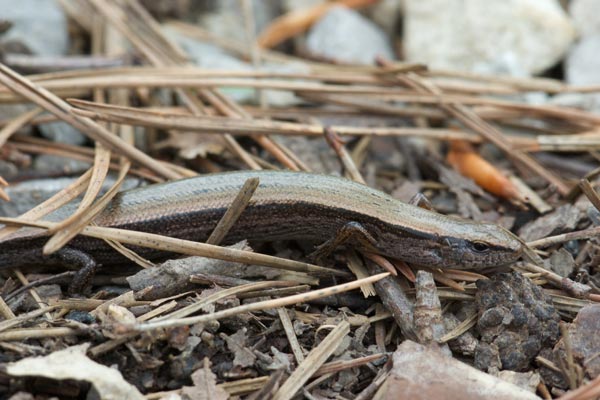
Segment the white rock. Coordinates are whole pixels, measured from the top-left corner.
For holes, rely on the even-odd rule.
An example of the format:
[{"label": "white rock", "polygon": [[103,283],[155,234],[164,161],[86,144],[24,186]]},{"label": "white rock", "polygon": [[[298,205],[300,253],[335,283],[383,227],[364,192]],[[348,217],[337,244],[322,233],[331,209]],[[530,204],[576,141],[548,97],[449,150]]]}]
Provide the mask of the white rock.
[{"label": "white rock", "polygon": [[386,35],[380,28],[357,12],[345,7],[340,6],[331,8],[310,30],[306,42],[307,49],[311,54],[331,60],[349,63],[366,64],[372,64],[378,55],[388,59],[395,59],[391,45]]},{"label": "white rock", "polygon": [[580,35],[584,36],[596,33],[600,33],[600,2],[597,0],[572,0],[569,4],[569,12],[576,27]]},{"label": "white rock", "polygon": [[[269,72],[292,73],[305,73],[309,72],[309,68],[303,63],[295,63],[279,64],[267,63],[263,64],[257,69],[251,64],[241,60],[235,57],[221,48],[209,43],[196,40],[185,36],[169,28],[165,28],[164,32],[168,37],[179,45],[188,55],[193,63],[200,67],[208,69],[234,71],[251,71],[256,70]],[[287,91],[263,90],[267,104],[278,107],[295,105],[303,102],[292,93]],[[223,88],[222,92],[236,101],[245,103],[254,102],[256,99],[255,90],[251,88]]]},{"label": "white rock", "polygon": [[[198,20],[199,25],[218,36],[243,43],[247,42],[245,22],[243,11],[239,0],[220,0],[214,3],[214,11],[202,14]],[[252,0],[250,3],[255,26],[255,33],[258,34],[275,18],[281,13],[281,4],[279,0]]]},{"label": "white rock", "polygon": [[63,55],[67,53],[68,47],[68,30],[66,18],[57,1],[53,0],[0,0],[0,19],[12,22],[13,26],[8,32],[2,35],[1,42],[16,41],[24,44],[35,54],[48,56]]},{"label": "white rock", "polygon": [[[396,36],[402,18],[403,0],[380,0],[369,6],[359,9],[360,12],[377,25],[390,37]],[[328,1],[329,0],[282,0],[283,12],[289,12],[296,11],[313,7]]]},{"label": "white rock", "polygon": [[65,122],[61,121],[57,121],[55,122],[47,123],[39,126],[40,133],[48,139],[53,141],[67,144],[78,145],[85,143],[86,137],[81,132]]},{"label": "white rock", "polygon": [[[565,72],[565,79],[568,83],[576,85],[593,85],[600,84],[600,56],[600,30],[598,33],[585,36],[571,48],[565,60],[564,66]],[[554,96],[553,103],[563,105],[572,106],[596,113],[600,113],[600,94],[596,93],[567,93]]]},{"label": "white rock", "polygon": [[600,114],[600,95],[591,93],[592,94],[582,93],[562,93],[552,97],[549,102],[549,104],[564,107],[576,108]]},{"label": "white rock", "polygon": [[291,12],[299,10],[304,9],[310,8],[325,2],[325,0],[282,0],[283,12]]},{"label": "white rock", "polygon": [[390,37],[394,37],[398,32],[399,27],[402,16],[403,4],[403,0],[381,0],[363,10],[361,10]]},{"label": "white rock", "polygon": [[405,0],[405,17],[404,48],[407,61],[425,63],[435,68],[449,68],[484,73],[509,74],[515,76],[526,76],[542,72],[556,63],[561,59],[576,35],[575,30],[567,16],[556,0]]},{"label": "white rock", "polygon": [[600,84],[600,30],[597,34],[589,35],[584,37],[572,47],[565,61],[565,67],[566,79],[568,83],[577,85],[596,84]]}]

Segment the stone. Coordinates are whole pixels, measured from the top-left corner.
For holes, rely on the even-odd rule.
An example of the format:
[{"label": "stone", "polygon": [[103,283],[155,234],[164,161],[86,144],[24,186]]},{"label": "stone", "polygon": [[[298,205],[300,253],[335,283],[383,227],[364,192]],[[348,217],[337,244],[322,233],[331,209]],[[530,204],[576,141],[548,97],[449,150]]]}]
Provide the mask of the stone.
[{"label": "stone", "polygon": [[600,14],[598,8],[598,0],[571,0],[569,3],[569,13],[579,33],[583,38],[591,34],[600,33]]},{"label": "stone", "polygon": [[[0,119],[7,122],[16,118],[32,109],[31,105],[21,104],[0,104]],[[31,134],[32,129],[30,125],[26,125],[26,126],[19,129],[18,134]]]},{"label": "stone", "polygon": [[[9,217],[16,217],[28,211],[32,208],[46,200],[62,189],[74,182],[75,178],[54,178],[50,179],[35,179],[22,182],[11,185],[5,189],[6,193],[11,197],[11,202],[0,202],[0,216]],[[139,186],[140,180],[136,178],[126,178],[121,186],[121,190],[127,190]],[[105,181],[101,190],[101,194],[105,193],[114,182],[114,178],[109,175]]]},{"label": "stone", "polygon": [[86,142],[86,137],[79,131],[65,122],[61,121],[57,121],[55,122],[47,123],[39,126],[40,133],[46,138],[55,142],[74,145],[80,145]]},{"label": "stone", "polygon": [[[600,344],[600,335],[597,334],[600,329],[600,304],[589,304],[581,309],[572,323],[567,326],[568,332],[570,350],[575,364],[585,375],[589,379],[593,379],[600,376]],[[546,383],[564,389],[568,388],[568,384],[563,374],[547,367],[541,367],[540,372]],[[561,338],[551,353],[547,351],[543,356],[549,359],[557,365],[562,361],[567,359],[566,349],[564,339]]]},{"label": "stone", "polygon": [[283,7],[283,11],[287,13],[316,6],[323,3],[326,0],[283,0],[282,3]]},{"label": "stone", "polygon": [[48,154],[43,154],[36,156],[33,162],[33,169],[42,173],[46,176],[56,176],[73,175],[82,173],[91,167],[91,163],[86,161],[79,160],[58,155]]},{"label": "stone", "polygon": [[[594,33],[590,33],[582,37],[570,50],[565,59],[564,66],[565,79],[567,83],[575,85],[593,85],[600,84],[600,62],[597,55],[600,51],[600,29]],[[597,93],[563,93],[553,97],[551,103],[563,106],[573,107],[596,113],[600,113],[600,95]]]},{"label": "stone", "polygon": [[556,0],[406,0],[405,5],[404,36],[405,57],[407,61],[425,63],[433,68],[447,68],[482,73],[518,76],[528,76],[540,73],[551,67],[561,60],[576,36],[576,31],[568,17]]},{"label": "stone", "polygon": [[598,55],[600,51],[600,32],[595,34],[586,36],[573,46],[565,60],[565,74],[566,80],[569,84],[580,85],[596,84],[600,83],[600,59]]},{"label": "stone", "polygon": [[386,59],[396,59],[389,39],[379,27],[356,11],[341,6],[331,8],[310,30],[307,35],[306,46],[309,53],[315,56],[337,62],[370,65],[374,64],[376,57],[382,57]]},{"label": "stone", "polygon": [[[203,68],[217,70],[240,71],[251,71],[256,70],[260,71],[286,73],[307,73],[309,70],[308,66],[300,62],[296,63],[280,64],[268,63],[262,64],[259,68],[255,68],[250,64],[239,59],[217,46],[187,37],[169,28],[165,28],[165,32],[169,38],[177,43],[189,56],[192,62],[196,65]],[[272,106],[281,107],[295,105],[301,102],[293,93],[286,91],[264,90],[263,92],[267,103]],[[225,88],[220,90],[235,101],[245,103],[251,103],[256,102],[255,90],[251,88]]]},{"label": "stone", "polygon": [[577,108],[588,111],[598,113],[600,114],[600,95],[596,94],[578,93],[562,93],[552,97],[549,102],[550,105],[555,105],[565,107]]},{"label": "stone", "polygon": [[[402,16],[403,1],[399,0],[379,0],[370,5],[365,7],[361,7],[359,11],[383,30],[390,38],[396,35],[401,24]],[[327,0],[282,0],[282,11],[285,13],[308,9],[327,2]]]},{"label": "stone", "polygon": [[[597,356],[600,354],[600,335],[596,334],[600,331],[600,304],[590,304],[581,309],[572,324],[569,325],[569,337],[571,349],[575,360],[580,363],[583,369],[590,379],[593,379],[600,375],[600,357]],[[564,338],[555,347],[555,352],[564,351]]]},{"label": "stone", "polygon": [[[239,0],[220,0],[214,3],[215,7],[209,12],[202,13],[198,20],[198,24],[205,29],[218,36],[243,43],[247,43],[247,37],[243,11]],[[278,16],[281,12],[281,4],[279,0],[250,0],[253,15],[256,35],[266,28],[270,22]]]},{"label": "stone", "polygon": [[9,31],[1,36],[0,40],[2,44],[9,42],[23,44],[32,54],[47,56],[66,55],[68,50],[68,31],[67,20],[57,0],[21,0],[17,2],[10,0],[0,0],[0,14],[3,20],[10,21],[13,25]]}]

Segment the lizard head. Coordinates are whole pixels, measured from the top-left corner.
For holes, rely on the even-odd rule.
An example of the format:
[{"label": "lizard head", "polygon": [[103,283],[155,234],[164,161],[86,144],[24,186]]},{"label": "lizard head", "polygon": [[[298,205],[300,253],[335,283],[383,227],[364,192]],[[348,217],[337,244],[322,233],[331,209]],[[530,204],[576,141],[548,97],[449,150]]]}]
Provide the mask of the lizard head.
[{"label": "lizard head", "polygon": [[492,223],[474,223],[467,226],[463,225],[464,229],[454,235],[445,236],[440,238],[441,249],[443,258],[452,263],[454,268],[466,268],[489,267],[497,266],[507,264],[515,261],[522,255],[524,244],[522,240],[512,233],[504,228]]}]

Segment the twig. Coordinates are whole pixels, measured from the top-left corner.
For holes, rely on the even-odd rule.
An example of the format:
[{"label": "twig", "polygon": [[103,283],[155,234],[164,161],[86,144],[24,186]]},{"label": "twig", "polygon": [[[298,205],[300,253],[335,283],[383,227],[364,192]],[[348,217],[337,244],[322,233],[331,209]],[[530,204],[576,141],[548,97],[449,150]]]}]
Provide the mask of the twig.
[{"label": "twig", "polygon": [[235,223],[248,205],[249,202],[259,184],[259,178],[248,178],[225,213],[221,218],[206,242],[208,244],[220,244],[231,228]]},{"label": "twig", "polygon": [[587,229],[561,234],[540,239],[528,242],[527,246],[531,248],[544,248],[549,247],[556,244],[567,242],[573,240],[577,240],[588,239],[600,235],[600,227],[593,227]]},{"label": "twig", "polygon": [[297,337],[295,333],[291,319],[286,308],[281,307],[277,309],[277,312],[289,344],[298,365],[304,362],[305,358],[300,345]]},{"label": "twig", "polygon": [[200,323],[218,320],[243,313],[267,310],[308,301],[355,289],[365,283],[376,282],[388,276],[388,273],[382,273],[363,279],[356,280],[351,282],[282,298],[272,300],[268,300],[239,306],[209,314],[193,317],[183,318],[176,320],[161,321],[154,323],[139,324],[122,328],[127,331],[134,331],[139,332],[165,328],[190,325]]},{"label": "twig", "polygon": [[347,321],[342,321],[333,329],[317,347],[313,348],[306,358],[296,369],[292,374],[282,385],[274,395],[272,400],[287,400],[292,398],[296,393],[313,375],[337,348],[342,340],[350,331],[350,326]]},{"label": "twig", "polygon": [[324,134],[327,142],[330,146],[336,153],[350,178],[355,181],[364,184],[366,184],[362,176],[354,162],[352,158],[345,147],[343,142],[337,134],[333,128],[327,126],[324,130]]},{"label": "twig", "polygon": [[158,174],[168,178],[175,179],[180,178],[178,174],[158,163],[149,156],[113,135],[104,128],[91,120],[71,114],[72,107],[55,95],[45,89],[38,87],[28,79],[20,75],[4,65],[0,63],[0,82],[17,94],[21,95],[70,124],[94,140],[101,142],[109,148],[152,170]]}]

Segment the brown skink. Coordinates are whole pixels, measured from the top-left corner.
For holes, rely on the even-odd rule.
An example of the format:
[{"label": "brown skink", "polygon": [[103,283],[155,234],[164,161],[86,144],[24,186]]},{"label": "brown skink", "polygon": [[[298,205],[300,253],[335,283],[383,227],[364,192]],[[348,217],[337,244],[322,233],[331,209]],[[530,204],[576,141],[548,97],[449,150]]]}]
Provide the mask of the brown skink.
[{"label": "brown skink", "polygon": [[[236,172],[195,177],[183,180],[153,185],[120,193],[94,221],[98,225],[155,233],[196,241],[205,241],[247,178],[259,177],[260,183],[248,206],[225,239],[225,244],[244,239],[266,241],[292,239],[309,239],[317,242],[332,239],[348,222],[361,227],[371,236],[373,248],[380,254],[414,263],[436,267],[474,268],[507,264],[517,260],[523,251],[522,242],[512,233],[494,224],[477,222],[443,215],[401,202],[367,186],[337,177],[295,172]],[[41,249],[46,239],[41,230],[29,228],[17,232],[0,241],[0,268],[12,267],[43,260]],[[121,264],[128,261],[101,240],[80,236],[72,240],[67,246],[91,257],[96,262],[103,264]],[[152,260],[159,260],[171,256],[160,251],[143,248],[132,248],[142,256]],[[66,207],[53,214],[50,220],[60,220],[74,210]]]}]

